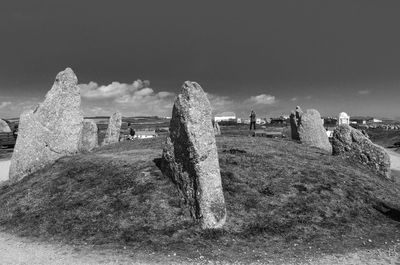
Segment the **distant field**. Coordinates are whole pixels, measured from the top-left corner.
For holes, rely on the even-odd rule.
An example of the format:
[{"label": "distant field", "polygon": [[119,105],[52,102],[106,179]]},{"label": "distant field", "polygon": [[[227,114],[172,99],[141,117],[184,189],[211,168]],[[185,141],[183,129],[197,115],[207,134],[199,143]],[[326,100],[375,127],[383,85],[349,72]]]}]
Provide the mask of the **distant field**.
[{"label": "distant field", "polygon": [[395,142],[400,142],[400,130],[385,130],[378,128],[376,129],[370,129],[366,130],[366,131],[370,137],[371,141],[382,146],[386,148],[389,147],[393,146]]},{"label": "distant field", "polygon": [[[164,132],[168,131],[169,125],[169,119],[162,118],[156,117],[123,117],[122,121],[121,132],[122,135],[128,135],[128,123],[130,123],[132,128],[137,131],[142,130],[154,130]],[[109,117],[87,117],[84,119],[90,119],[95,121],[98,127],[98,140],[99,144],[101,144],[105,136],[106,131],[108,127]]]},{"label": "distant field", "polygon": [[[249,125],[245,124],[238,124],[236,125],[227,125],[229,126],[220,125],[221,133],[225,136],[251,136],[253,132],[249,130]],[[285,137],[288,137],[290,134],[290,127],[286,126],[280,126],[264,125],[262,128],[261,125],[257,125],[256,129],[262,129],[266,131],[273,132],[282,132]]]}]

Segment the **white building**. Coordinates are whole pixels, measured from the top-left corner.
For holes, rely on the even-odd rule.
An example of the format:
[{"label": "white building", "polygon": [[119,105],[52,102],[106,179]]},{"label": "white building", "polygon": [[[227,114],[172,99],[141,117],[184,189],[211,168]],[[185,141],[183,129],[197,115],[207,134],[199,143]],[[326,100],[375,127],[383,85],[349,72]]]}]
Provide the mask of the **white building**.
[{"label": "white building", "polygon": [[347,113],[343,112],[342,111],[339,115],[338,121],[338,125],[346,124],[349,125],[350,123],[350,117]]},{"label": "white building", "polygon": [[331,130],[327,130],[326,133],[328,137],[328,138],[332,138],[333,136],[333,131]]},{"label": "white building", "polygon": [[135,138],[140,139],[153,138],[159,136],[155,133],[154,129],[153,131],[136,131],[134,137]]},{"label": "white building", "polygon": [[242,119],[241,118],[237,118],[237,123],[242,123]]},{"label": "white building", "polygon": [[379,119],[373,118],[372,122],[375,123],[382,123],[383,121]]},{"label": "white building", "polygon": [[236,121],[236,114],[232,112],[225,112],[215,115],[214,120],[215,122],[226,121]]}]

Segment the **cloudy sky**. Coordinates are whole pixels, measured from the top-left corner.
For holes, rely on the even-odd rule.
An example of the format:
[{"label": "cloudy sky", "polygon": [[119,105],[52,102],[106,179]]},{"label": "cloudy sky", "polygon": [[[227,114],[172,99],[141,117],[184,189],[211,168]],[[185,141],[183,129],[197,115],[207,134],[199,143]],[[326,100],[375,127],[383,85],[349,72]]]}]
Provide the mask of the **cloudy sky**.
[{"label": "cloudy sky", "polygon": [[0,11],[0,117],[6,118],[18,116],[24,110],[41,101],[51,86],[57,73],[70,66],[78,76],[82,94],[82,106],[86,115],[107,115],[118,108],[126,116],[149,115],[170,116],[174,97],[185,80],[197,81],[208,94],[215,112],[234,111],[240,116],[247,116],[252,107],[260,116],[287,113],[297,105],[307,108],[316,108],[324,115],[335,115],[343,110],[352,115],[367,115],[400,119],[400,15],[400,0],[337,0],[333,1],[307,0],[238,1],[228,0],[209,1],[171,0],[115,1],[93,0],[68,1],[50,0],[16,0],[3,2]]}]

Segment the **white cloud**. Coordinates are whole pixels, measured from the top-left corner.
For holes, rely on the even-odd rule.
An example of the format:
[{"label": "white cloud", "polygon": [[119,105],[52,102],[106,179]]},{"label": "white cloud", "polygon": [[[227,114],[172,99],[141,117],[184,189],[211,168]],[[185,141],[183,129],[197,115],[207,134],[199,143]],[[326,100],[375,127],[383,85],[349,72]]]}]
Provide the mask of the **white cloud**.
[{"label": "white cloud", "polygon": [[97,99],[116,98],[121,97],[135,93],[149,93],[149,89],[150,82],[146,80],[144,82],[140,79],[135,81],[131,84],[122,83],[118,82],[112,82],[111,84],[104,86],[106,85],[99,86],[97,83],[92,81],[87,84],[78,84],[81,90],[81,94],[83,98],[93,99]]},{"label": "white cloud", "polygon": [[254,104],[259,104],[268,105],[272,104],[276,102],[275,97],[275,96],[264,94],[260,94],[262,95],[254,96],[250,97],[247,101]]},{"label": "white cloud", "polygon": [[[93,81],[86,84],[80,84],[82,99],[82,105],[85,115],[91,116],[96,115],[106,115],[111,113],[116,110],[120,111],[126,116],[152,115],[165,116],[171,116],[172,108],[174,102],[175,94],[167,91],[157,91],[150,87],[150,82],[138,80],[130,84],[114,82],[108,85],[100,85]],[[207,96],[209,100],[214,114],[226,111],[232,111],[238,113],[242,112],[246,113],[252,108],[262,110],[276,102],[276,98],[272,95],[264,94],[250,97],[244,100],[235,100],[230,97],[207,93]]]},{"label": "white cloud", "polygon": [[6,102],[1,102],[0,105],[0,109],[2,109],[6,107],[11,105],[12,103],[8,101]]},{"label": "white cloud", "polygon": [[226,96],[221,96],[213,94],[207,93],[206,93],[211,105],[212,109],[213,112],[216,113],[227,111],[232,111],[236,106],[237,108],[237,103],[233,101],[233,100]]},{"label": "white cloud", "polygon": [[297,101],[299,99],[297,97],[293,97],[292,99],[291,97],[291,101]]},{"label": "white cloud", "polygon": [[157,92],[150,88],[150,82],[138,80],[130,84],[115,82],[110,83],[112,84],[99,86],[98,83],[92,81],[87,84],[80,84],[82,99],[84,107],[85,115],[99,115],[98,113],[106,114],[107,112],[111,112],[116,109],[120,110],[123,114],[128,116],[147,115],[157,115],[162,116],[169,115],[172,110],[173,99],[175,94],[170,92],[164,91]]},{"label": "white cloud", "polygon": [[358,94],[362,95],[366,95],[370,94],[371,91],[369,90],[360,90],[359,89]]}]

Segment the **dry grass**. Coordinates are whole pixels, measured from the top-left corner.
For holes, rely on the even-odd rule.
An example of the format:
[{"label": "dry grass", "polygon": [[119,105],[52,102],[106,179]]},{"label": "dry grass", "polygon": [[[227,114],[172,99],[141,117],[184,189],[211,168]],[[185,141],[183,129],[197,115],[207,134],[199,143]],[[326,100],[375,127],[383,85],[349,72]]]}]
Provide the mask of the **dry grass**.
[{"label": "dry grass", "polygon": [[157,166],[164,138],[125,142],[101,148],[90,154],[67,157],[13,185],[3,185],[0,189],[0,224],[7,229],[26,235],[60,239],[65,241],[78,243],[123,245],[138,248],[177,253],[181,256],[194,257],[201,253],[208,258],[241,261],[271,260],[280,257],[293,257],[323,253],[340,253],[357,248],[382,246],[386,242],[395,241],[400,231],[399,223],[378,212],[374,207],[381,200],[398,207],[400,200],[400,187],[385,179],[375,176],[363,167],[288,140],[278,139],[254,138],[245,136],[217,137],[222,179],[228,214],[226,228],[216,231],[202,231],[190,220],[172,183],[162,175]]}]

